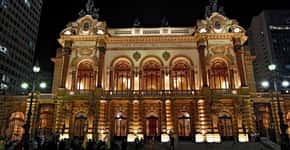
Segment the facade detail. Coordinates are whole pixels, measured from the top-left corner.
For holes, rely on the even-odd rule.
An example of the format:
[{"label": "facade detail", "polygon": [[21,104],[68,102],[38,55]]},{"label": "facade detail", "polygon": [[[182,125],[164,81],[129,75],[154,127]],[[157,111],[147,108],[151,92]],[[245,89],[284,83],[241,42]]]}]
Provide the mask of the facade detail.
[{"label": "facade detail", "polygon": [[[58,41],[61,46],[57,51],[56,57],[51,59],[55,63],[52,95],[38,95],[33,106],[33,128],[31,132],[35,135],[45,135],[51,132],[58,134],[63,138],[73,137],[102,139],[107,135],[118,137],[130,137],[137,135],[144,138],[154,136],[161,137],[173,131],[181,138],[185,139],[195,137],[196,142],[217,142],[235,137],[242,141],[246,141],[249,134],[260,132],[269,137],[279,135],[279,122],[277,108],[277,100],[273,100],[266,93],[256,93],[252,62],[255,57],[250,55],[249,50],[244,46],[247,40],[246,31],[240,26],[236,20],[232,20],[219,13],[215,12],[202,20],[198,20],[196,26],[181,28],[170,27],[150,28],[135,27],[131,28],[109,28],[106,23],[90,15],[86,15],[71,23],[61,32]],[[18,125],[23,120],[24,110],[16,110],[21,113],[9,112],[11,117],[2,118],[3,130],[9,129],[14,118],[18,119]],[[290,104],[287,95],[280,95],[281,97],[285,120],[289,123]],[[0,105],[6,105],[3,101]]]}]

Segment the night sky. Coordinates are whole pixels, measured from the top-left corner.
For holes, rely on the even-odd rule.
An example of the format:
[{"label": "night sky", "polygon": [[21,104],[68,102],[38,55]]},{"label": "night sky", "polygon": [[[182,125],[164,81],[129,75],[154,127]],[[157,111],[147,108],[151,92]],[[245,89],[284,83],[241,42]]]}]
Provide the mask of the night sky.
[{"label": "night sky", "polygon": [[[100,20],[105,20],[109,27],[132,27],[134,18],[139,17],[141,22],[141,27],[160,27],[161,17],[166,16],[171,27],[195,26],[197,19],[204,19],[204,14],[205,6],[208,5],[208,0],[150,0],[137,0],[133,1],[117,0],[95,0],[95,6],[100,9]],[[55,56],[55,50],[60,46],[57,42],[60,33],[65,27],[68,22],[76,21],[78,18],[78,12],[85,7],[86,0],[44,0],[39,32],[38,41],[36,47],[37,56],[40,61],[42,71],[48,72],[48,75],[51,76],[53,72],[53,64],[50,59],[50,58]],[[290,0],[219,0],[219,5],[223,6],[227,16],[231,19],[237,19],[242,26],[246,29],[248,28],[252,17],[258,15],[263,9],[290,9]],[[252,4],[252,2],[259,3],[257,4]]]}]

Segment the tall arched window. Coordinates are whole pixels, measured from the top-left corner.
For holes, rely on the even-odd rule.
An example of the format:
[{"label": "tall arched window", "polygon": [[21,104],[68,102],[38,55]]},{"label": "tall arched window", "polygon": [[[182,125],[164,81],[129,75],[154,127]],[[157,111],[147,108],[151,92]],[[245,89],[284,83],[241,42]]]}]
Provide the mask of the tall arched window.
[{"label": "tall arched window", "polygon": [[80,90],[90,90],[95,89],[96,85],[96,74],[93,68],[93,66],[91,62],[87,61],[80,63],[78,67],[77,76],[77,89]]},{"label": "tall arched window", "polygon": [[187,90],[194,89],[194,76],[190,69],[190,65],[185,61],[184,60],[180,60],[176,62],[175,62],[172,67],[170,74],[170,82],[171,82],[170,86],[172,90]]},{"label": "tall arched window", "polygon": [[116,63],[114,67],[114,72],[111,73],[111,76],[113,76],[113,81],[112,80],[110,81],[114,83],[110,85],[114,87],[111,87],[111,89],[113,89],[117,91],[121,91],[130,90],[132,87],[132,69],[130,63],[126,61],[120,61]]},{"label": "tall arched window", "polygon": [[158,62],[154,60],[150,60],[146,62],[145,62],[142,68],[142,83],[141,83],[143,91],[144,90],[161,90],[162,88],[163,79],[161,69],[161,64]]},{"label": "tall arched window", "polygon": [[7,137],[9,137],[11,141],[17,140],[21,140],[22,136],[24,132],[24,129],[22,127],[25,123],[24,113],[22,112],[15,112],[10,115],[9,120],[8,128],[7,128],[5,133]]},{"label": "tall arched window", "polygon": [[229,77],[227,64],[224,61],[220,60],[215,60],[212,64],[209,72],[210,84],[210,88],[215,89],[225,89],[229,88]]},{"label": "tall arched window", "polygon": [[45,135],[45,136],[50,134],[52,132],[54,119],[54,105],[41,105],[40,108],[39,118],[38,127],[38,134],[41,135]]}]

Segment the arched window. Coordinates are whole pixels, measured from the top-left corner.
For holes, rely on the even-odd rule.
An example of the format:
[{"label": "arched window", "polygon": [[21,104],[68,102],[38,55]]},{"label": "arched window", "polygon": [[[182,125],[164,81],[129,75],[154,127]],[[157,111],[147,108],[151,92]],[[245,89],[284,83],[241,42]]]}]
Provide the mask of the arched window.
[{"label": "arched window", "polygon": [[84,137],[86,133],[88,128],[87,127],[87,118],[85,114],[83,113],[77,113],[75,117],[74,128],[73,127],[74,132],[74,136],[83,138]]},{"label": "arched window", "polygon": [[21,140],[22,136],[24,132],[24,129],[22,127],[25,123],[24,113],[22,112],[15,112],[10,115],[9,120],[8,128],[6,129],[6,133],[5,133],[7,137],[9,137],[11,141],[17,140]]},{"label": "arched window", "polygon": [[227,65],[224,61],[220,60],[215,60],[212,64],[209,72],[210,84],[210,88],[215,89],[225,89],[229,88],[229,80],[228,69]]},{"label": "arched window", "polygon": [[184,60],[180,60],[173,64],[172,70],[171,68],[170,79],[171,79],[170,82],[171,82],[170,86],[172,90],[187,90],[194,89],[194,75],[191,71],[190,69],[190,65],[185,61]]},{"label": "arched window", "polygon": [[144,90],[161,90],[162,88],[163,79],[161,71],[161,64],[158,62],[154,60],[150,60],[146,62],[145,63],[142,68],[142,83],[141,83],[143,91]]},{"label": "arched window", "polygon": [[122,91],[129,90],[131,89],[133,84],[132,83],[133,79],[132,81],[133,74],[132,76],[132,69],[130,63],[126,61],[118,61],[114,67],[114,72],[111,73],[111,77],[113,73],[113,81],[112,80],[110,81],[114,83],[112,84],[111,85],[111,89],[113,89],[117,91]]},{"label": "arched window", "polygon": [[115,117],[115,136],[127,136],[127,116],[122,113],[123,112],[118,112]]},{"label": "arched window", "polygon": [[80,90],[90,90],[95,89],[96,85],[96,74],[93,68],[93,66],[89,61],[85,61],[85,62],[80,63],[78,67],[77,76],[77,89]]},{"label": "arched window", "polygon": [[180,112],[178,116],[178,135],[181,136],[191,136],[191,121],[189,113],[185,112]]},{"label": "arched window", "polygon": [[47,136],[48,135],[52,132],[54,119],[54,105],[41,105],[40,108],[39,118],[38,127],[38,134],[41,135]]}]

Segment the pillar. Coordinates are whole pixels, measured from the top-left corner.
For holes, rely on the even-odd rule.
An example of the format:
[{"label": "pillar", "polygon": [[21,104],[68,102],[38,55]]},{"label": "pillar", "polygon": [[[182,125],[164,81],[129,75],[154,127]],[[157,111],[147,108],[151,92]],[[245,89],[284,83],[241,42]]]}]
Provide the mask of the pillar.
[{"label": "pillar", "polygon": [[234,51],[235,51],[237,62],[238,70],[240,75],[241,85],[243,87],[247,86],[246,83],[244,69],[243,63],[244,65],[243,58],[243,54],[242,47],[241,43],[240,38],[233,38]]},{"label": "pillar", "polygon": [[70,56],[72,49],[72,41],[65,41],[63,51],[63,60],[64,60],[63,62],[62,75],[60,88],[65,88],[66,81],[68,72],[69,62]]},{"label": "pillar", "polygon": [[98,69],[97,88],[102,88],[102,80],[104,65],[105,52],[106,50],[104,46],[100,46],[99,48],[98,46],[99,54],[99,58]]},{"label": "pillar", "polygon": [[207,75],[206,68],[205,56],[205,52],[206,44],[204,40],[200,40],[197,44],[197,46],[199,54],[199,58],[201,71],[202,75],[203,87],[208,87]]}]

